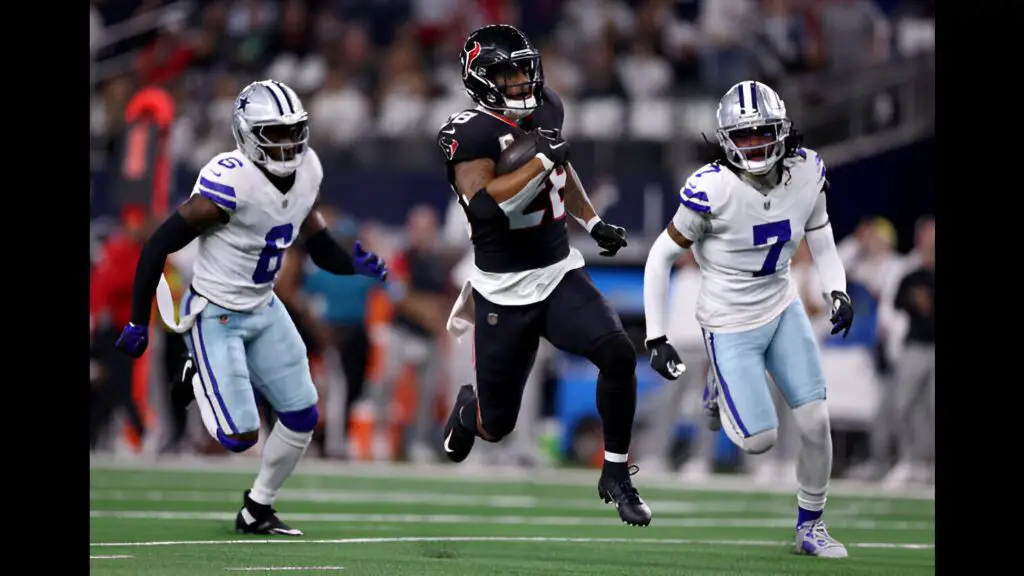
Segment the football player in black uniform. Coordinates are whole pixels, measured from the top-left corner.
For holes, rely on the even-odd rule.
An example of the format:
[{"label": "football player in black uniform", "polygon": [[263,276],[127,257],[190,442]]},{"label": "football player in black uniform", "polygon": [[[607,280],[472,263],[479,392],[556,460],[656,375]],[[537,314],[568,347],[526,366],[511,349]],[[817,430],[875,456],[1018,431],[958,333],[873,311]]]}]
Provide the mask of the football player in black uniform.
[{"label": "football player in black uniform", "polygon": [[[457,318],[474,323],[474,356],[477,384],[462,386],[444,431],[443,448],[450,459],[458,463],[467,457],[477,436],[494,443],[512,432],[518,416],[524,385],[542,336],[559,349],[585,357],[598,367],[597,407],[603,422],[605,458],[597,492],[605,502],[614,503],[623,522],[644,527],[650,523],[652,513],[631,482],[627,460],[636,403],[636,352],[619,319],[585,272],[583,256],[568,244],[566,212],[582,224],[609,257],[626,245],[625,230],[600,220],[568,161],[569,146],[560,136],[564,113],[562,102],[552,90],[545,88],[539,53],[521,31],[506,25],[492,25],[475,30],[466,41],[461,58],[464,86],[478,107],[452,115],[438,133],[438,143],[445,157],[449,181],[469,219],[476,266],[452,313],[448,326],[458,335]],[[503,150],[519,138],[533,138],[535,154],[521,165],[499,176],[495,171]]]}]

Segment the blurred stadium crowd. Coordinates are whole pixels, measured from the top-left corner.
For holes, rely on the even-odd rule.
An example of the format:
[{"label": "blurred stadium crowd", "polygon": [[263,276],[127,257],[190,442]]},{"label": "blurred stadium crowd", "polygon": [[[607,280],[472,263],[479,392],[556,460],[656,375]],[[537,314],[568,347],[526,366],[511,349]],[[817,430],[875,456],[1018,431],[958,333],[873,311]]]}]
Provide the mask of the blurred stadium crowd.
[{"label": "blurred stadium crowd", "polygon": [[[91,120],[95,171],[105,171],[124,134],[126,102],[140,88],[159,84],[173,96],[178,110],[169,135],[172,163],[190,177],[216,153],[235,147],[228,128],[235,95],[245,83],[268,76],[286,82],[302,95],[310,112],[312,144],[319,149],[357,149],[367,136],[409,133],[432,134],[447,115],[463,107],[457,55],[468,32],[485,23],[504,22],[518,26],[541,48],[546,81],[568,100],[611,97],[625,102],[692,95],[717,95],[738,80],[753,77],[769,82],[814,72],[839,76],[855,75],[920,46],[934,29],[934,2],[926,0],[288,0],[210,0],[206,1],[92,0],[93,93]],[[472,377],[471,350],[443,332],[449,308],[470,262],[463,215],[426,204],[409,207],[403,229],[357,220],[340,206],[325,208],[333,230],[349,243],[357,237],[392,263],[393,276],[386,288],[359,277],[335,277],[312,266],[298,247],[288,254],[276,289],[304,333],[321,396],[321,422],[313,455],[334,458],[437,460],[436,438],[450,394]],[[900,254],[894,226],[883,217],[867,217],[840,243],[860,321],[851,337],[868,358],[879,397],[866,448],[850,458],[844,474],[896,484],[930,481],[934,455],[934,220],[919,219],[911,251]],[[94,227],[92,306],[93,366],[90,438],[93,449],[219,452],[187,413],[175,414],[166,401],[168,380],[175,378],[185,348],[178,337],[161,338],[145,362],[134,363],[112,351],[113,340],[127,319],[132,279],[141,244],[156,223],[140,206],[109,208],[119,218]],[[721,468],[715,446],[722,436],[704,431],[688,435],[681,454],[679,422],[699,422],[699,398],[707,366],[693,309],[701,278],[692,259],[683,258],[672,287],[673,339],[690,368],[689,380],[677,386],[658,386],[642,403],[634,457],[654,469],[679,469],[690,478]],[[562,460],[588,461],[596,439],[578,427],[571,445],[560,443],[567,424],[554,417],[559,369],[553,350],[541,349],[516,433],[501,446],[483,446],[473,454],[479,462],[536,465]],[[793,474],[796,437],[781,410],[780,442],[770,454],[737,466],[767,480]],[[829,313],[821,304],[806,246],[801,246],[791,270],[824,341]],[[188,285],[194,245],[173,256],[167,272],[176,291]],[[579,117],[579,130],[595,122]],[[124,419],[125,432],[110,426]]]}]

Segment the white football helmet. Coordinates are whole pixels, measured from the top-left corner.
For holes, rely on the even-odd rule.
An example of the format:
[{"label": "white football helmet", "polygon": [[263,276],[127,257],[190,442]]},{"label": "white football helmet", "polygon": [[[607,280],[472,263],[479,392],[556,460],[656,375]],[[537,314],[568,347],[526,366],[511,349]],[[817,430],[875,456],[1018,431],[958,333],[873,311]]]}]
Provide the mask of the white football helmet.
[{"label": "white football helmet", "polygon": [[309,136],[308,115],[296,93],[289,86],[274,80],[264,80],[249,84],[240,93],[236,100],[232,120],[232,131],[238,147],[250,160],[265,167],[267,171],[278,176],[286,176],[294,173],[303,161]]},{"label": "white football helmet", "polygon": [[787,116],[784,102],[774,90],[762,83],[754,81],[744,81],[731,87],[720,100],[717,112],[718,128],[716,132],[717,138],[731,164],[752,174],[761,175],[768,173],[786,153],[785,139],[790,134],[791,122]]}]

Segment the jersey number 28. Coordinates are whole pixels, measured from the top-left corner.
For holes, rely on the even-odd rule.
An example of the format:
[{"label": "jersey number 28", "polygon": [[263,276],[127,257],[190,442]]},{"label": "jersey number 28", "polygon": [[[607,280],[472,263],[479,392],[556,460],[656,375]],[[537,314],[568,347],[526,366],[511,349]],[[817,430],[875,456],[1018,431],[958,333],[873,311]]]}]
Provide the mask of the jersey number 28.
[{"label": "jersey number 28", "polygon": [[281,268],[283,261],[283,253],[292,240],[294,232],[292,223],[288,223],[271,228],[265,236],[265,246],[260,252],[257,264],[252,276],[253,283],[258,285],[272,282]]},{"label": "jersey number 28", "polygon": [[529,228],[541,225],[546,221],[554,221],[563,218],[565,214],[564,199],[564,188],[566,181],[566,174],[563,168],[559,167],[553,171],[550,175],[541,185],[541,189],[536,198],[520,211],[508,214],[509,222],[509,228],[513,230]]}]

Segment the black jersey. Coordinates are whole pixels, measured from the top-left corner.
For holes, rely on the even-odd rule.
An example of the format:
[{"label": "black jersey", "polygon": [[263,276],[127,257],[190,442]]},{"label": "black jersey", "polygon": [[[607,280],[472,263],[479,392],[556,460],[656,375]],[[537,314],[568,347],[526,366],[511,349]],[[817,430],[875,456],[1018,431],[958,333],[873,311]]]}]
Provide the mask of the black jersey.
[{"label": "black jersey", "polygon": [[476,267],[487,272],[518,272],[546,267],[565,259],[570,253],[565,219],[564,190],[567,176],[563,168],[555,169],[536,198],[522,210],[488,221],[479,220],[469,212],[467,200],[458,194],[454,173],[454,165],[466,161],[485,158],[498,162],[501,151],[522,134],[537,128],[561,131],[565,111],[560,98],[550,89],[545,86],[543,102],[532,114],[517,123],[497,114],[478,108],[452,115],[438,133],[438,143],[445,157],[448,180],[469,220]]}]

